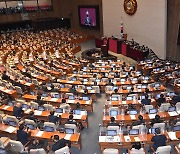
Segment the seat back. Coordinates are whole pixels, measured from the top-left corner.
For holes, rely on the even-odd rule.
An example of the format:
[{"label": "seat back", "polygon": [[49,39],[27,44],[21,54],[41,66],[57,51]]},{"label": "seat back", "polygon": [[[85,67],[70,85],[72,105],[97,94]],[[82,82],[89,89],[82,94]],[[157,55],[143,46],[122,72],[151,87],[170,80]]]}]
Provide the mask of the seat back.
[{"label": "seat back", "polygon": [[103,154],[118,154],[118,149],[108,148],[110,149],[105,149],[103,152]]},{"label": "seat back", "polygon": [[113,90],[113,86],[106,86],[106,91],[112,91]]},{"label": "seat back", "polygon": [[118,116],[119,114],[119,108],[117,107],[110,107],[109,110],[109,115],[111,116],[113,115],[111,115],[112,111],[117,111]]},{"label": "seat back", "polygon": [[20,153],[24,151],[24,148],[21,142],[20,141],[10,140],[8,144],[8,150],[13,152],[14,153]]},{"label": "seat back", "polygon": [[31,107],[35,109],[38,109],[38,103],[34,102],[31,101],[30,104]]},{"label": "seat back", "polygon": [[50,104],[45,104],[42,106],[44,106],[46,110],[51,111],[53,111],[53,106]]},{"label": "seat back", "polygon": [[50,122],[45,122],[44,125],[44,131],[50,131],[49,128],[53,128],[51,129],[53,132],[56,131],[56,125],[54,123]]},{"label": "seat back", "polygon": [[143,148],[139,149],[140,150],[132,148],[133,149],[129,150],[129,154],[145,154],[145,152]]},{"label": "seat back", "polygon": [[9,115],[6,117],[4,118],[7,119],[9,121],[14,122],[17,126],[19,122],[19,121],[15,116],[11,116]]},{"label": "seat back", "polygon": [[165,103],[161,104],[161,105],[159,109],[161,112],[169,111],[168,110],[170,106],[170,103]]},{"label": "seat back", "polygon": [[36,124],[33,120],[27,119],[24,120],[24,121],[27,126],[29,126],[29,129],[33,129],[32,130],[36,128]]},{"label": "seat back", "polygon": [[32,149],[30,150],[30,154],[46,154],[46,151],[42,148],[38,149]]},{"label": "seat back", "polygon": [[120,130],[119,126],[109,126],[108,125],[107,130],[115,130],[117,133],[118,135]]},{"label": "seat back", "polygon": [[164,146],[158,147],[155,153],[158,154],[170,154],[171,152],[171,146],[169,144],[168,146]]},{"label": "seat back", "polygon": [[163,131],[164,133],[165,127],[165,123],[155,123],[153,126],[153,128],[160,128],[162,133]]},{"label": "seat back", "polygon": [[152,109],[153,109],[153,105],[145,105],[144,107],[146,112],[149,113],[149,110]]},{"label": "seat back", "polygon": [[78,132],[78,129],[76,125],[74,124],[65,124],[65,129],[68,128],[73,129],[74,130],[74,134]]},{"label": "seat back", "polygon": [[96,93],[100,93],[100,89],[99,86],[92,86],[92,89],[96,91]]},{"label": "seat back", "polygon": [[133,126],[132,129],[138,129],[139,130],[139,134],[142,130],[145,130],[145,126],[143,125],[136,125],[138,126]]},{"label": "seat back", "polygon": [[55,154],[70,154],[70,150],[68,146],[66,146],[62,148],[55,151]]}]

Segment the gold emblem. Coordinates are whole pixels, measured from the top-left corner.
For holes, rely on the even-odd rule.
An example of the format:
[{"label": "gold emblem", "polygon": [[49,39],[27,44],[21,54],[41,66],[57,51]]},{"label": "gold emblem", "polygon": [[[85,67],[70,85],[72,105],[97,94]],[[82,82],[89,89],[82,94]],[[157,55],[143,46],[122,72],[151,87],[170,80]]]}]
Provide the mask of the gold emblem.
[{"label": "gold emblem", "polygon": [[135,0],[125,0],[124,3],[124,9],[127,14],[132,15],[136,12],[137,8],[137,1]]}]

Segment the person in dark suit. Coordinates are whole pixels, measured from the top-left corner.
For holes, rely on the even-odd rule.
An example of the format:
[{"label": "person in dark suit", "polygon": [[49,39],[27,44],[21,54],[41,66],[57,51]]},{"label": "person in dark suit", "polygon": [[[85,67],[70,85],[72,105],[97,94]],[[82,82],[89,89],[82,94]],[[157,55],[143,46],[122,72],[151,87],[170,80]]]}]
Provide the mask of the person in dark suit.
[{"label": "person in dark suit", "polygon": [[145,120],[144,120],[142,115],[139,115],[138,117],[138,121],[133,122],[132,126],[137,126],[138,125],[145,124]]},{"label": "person in dark suit", "polygon": [[148,99],[148,94],[146,94],[145,97],[145,99],[142,99],[141,102],[142,105],[150,105],[151,103],[151,99]]},{"label": "person in dark suit", "polygon": [[33,122],[38,122],[38,120],[39,119],[35,118],[34,113],[32,110],[26,117],[23,118],[28,119],[35,121]]},{"label": "person in dark suit", "polygon": [[141,149],[141,143],[139,142],[135,142],[134,144],[133,142],[132,148],[137,149],[137,150]]},{"label": "person in dark suit", "polygon": [[161,132],[159,128],[156,128],[155,131],[156,135],[155,133],[155,137],[154,135],[151,140],[153,142],[153,146],[152,147],[154,151],[156,151],[158,147],[165,146],[166,146],[166,143],[167,139],[165,135],[164,134],[160,134],[160,132]]},{"label": "person in dark suit", "polygon": [[69,146],[67,147],[71,148],[71,142],[69,140],[65,140],[64,138],[59,139],[59,136],[58,135],[54,135],[54,142],[55,142],[52,146],[52,150],[53,152],[66,146]]},{"label": "person in dark suit", "polygon": [[157,106],[159,106],[160,107],[162,103],[165,103],[166,101],[166,99],[165,99],[163,94],[160,94],[160,98],[158,98],[157,102]]},{"label": "person in dark suit", "polygon": [[27,130],[27,132],[25,131],[25,127],[22,123],[19,127],[19,130],[17,130],[17,140],[20,141],[24,146],[28,141],[29,137],[31,136],[31,132]]},{"label": "person in dark suit", "polygon": [[78,123],[73,119],[73,115],[69,115],[69,120],[68,118],[67,124],[75,124],[77,127]]},{"label": "person in dark suit", "polygon": [[38,149],[42,148],[46,151],[47,151],[48,141],[49,140],[42,140],[34,139],[34,141],[33,139],[28,147],[28,151],[30,151],[32,149]]},{"label": "person in dark suit", "polygon": [[49,117],[48,115],[49,122],[53,122],[55,124],[58,122],[59,118],[53,114],[56,112],[52,111],[51,110]]},{"label": "person in dark suit", "polygon": [[23,113],[22,107],[20,103],[17,103],[13,108],[13,115],[17,117],[15,118],[22,118],[24,111]]},{"label": "person in dark suit", "polygon": [[110,120],[111,120],[110,123],[107,124],[107,128],[109,126],[119,126],[118,122],[117,124],[114,117],[111,117]]},{"label": "person in dark suit", "polygon": [[39,95],[38,94],[36,101],[40,107],[41,106],[44,104],[43,100],[41,100],[41,96]]},{"label": "person in dark suit", "polygon": [[152,126],[156,123],[162,123],[163,121],[160,117],[159,115],[156,115],[154,119],[151,121],[150,125]]},{"label": "person in dark suit", "polygon": [[10,78],[6,73],[6,71],[4,71],[4,73],[2,75],[2,80],[10,80]]}]

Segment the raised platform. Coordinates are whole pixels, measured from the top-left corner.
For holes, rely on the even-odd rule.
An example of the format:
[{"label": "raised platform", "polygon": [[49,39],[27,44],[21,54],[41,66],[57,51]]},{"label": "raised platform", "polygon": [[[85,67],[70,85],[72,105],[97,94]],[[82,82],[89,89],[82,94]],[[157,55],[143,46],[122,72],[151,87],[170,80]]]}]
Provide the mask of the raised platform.
[{"label": "raised platform", "polygon": [[95,49],[97,48],[93,49],[86,50],[81,53],[82,57],[83,58],[91,61],[104,60],[117,60],[117,57],[109,54],[106,56],[105,57],[100,49]]}]

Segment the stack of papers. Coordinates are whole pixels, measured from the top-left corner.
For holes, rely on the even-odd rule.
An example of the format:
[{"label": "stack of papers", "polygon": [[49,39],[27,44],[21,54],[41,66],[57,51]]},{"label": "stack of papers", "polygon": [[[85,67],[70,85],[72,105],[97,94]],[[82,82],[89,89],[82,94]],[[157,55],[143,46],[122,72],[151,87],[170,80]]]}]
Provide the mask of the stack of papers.
[{"label": "stack of papers", "polygon": [[76,119],[81,119],[82,117],[82,115],[75,115],[74,113],[73,118]]},{"label": "stack of papers", "polygon": [[36,135],[37,137],[41,137],[43,135],[44,131],[39,131]]},{"label": "stack of papers", "polygon": [[169,138],[172,140],[178,140],[178,138],[176,136],[176,132],[168,132]]},{"label": "stack of papers", "polygon": [[71,104],[75,103],[75,100],[68,100],[67,103],[73,103]]},{"label": "stack of papers", "polygon": [[141,140],[140,141],[139,137],[134,137],[134,138],[136,142],[140,142]]},{"label": "stack of papers", "polygon": [[32,109],[28,109],[24,112],[27,114],[32,111],[30,110]]},{"label": "stack of papers", "polygon": [[120,137],[118,136],[106,136],[106,140],[104,141],[109,142],[120,142]]},{"label": "stack of papers", "polygon": [[42,111],[35,110],[34,113],[34,115],[41,115],[42,113]]},{"label": "stack of papers", "polygon": [[3,110],[7,110],[10,106],[6,106],[2,108],[5,109]]},{"label": "stack of papers", "polygon": [[134,115],[130,115],[131,120],[136,120],[136,116]]},{"label": "stack of papers", "polygon": [[125,141],[127,142],[131,142],[130,136],[124,136]]},{"label": "stack of papers", "polygon": [[175,111],[171,112],[169,112],[167,113],[171,116],[177,116],[179,114]]},{"label": "stack of papers", "polygon": [[72,135],[73,134],[65,134],[67,135],[63,138],[66,140],[70,140],[70,139]]},{"label": "stack of papers", "polygon": [[5,131],[9,133],[13,133],[16,129],[15,127],[9,126]]},{"label": "stack of papers", "polygon": [[149,114],[149,118],[152,119],[154,119],[156,115],[157,114]]},{"label": "stack of papers", "polygon": [[126,101],[122,101],[122,104],[126,104]]},{"label": "stack of papers", "polygon": [[58,100],[57,98],[51,98],[50,101],[55,102],[59,101]]},{"label": "stack of papers", "polygon": [[99,136],[99,142],[106,142],[106,136]]}]

